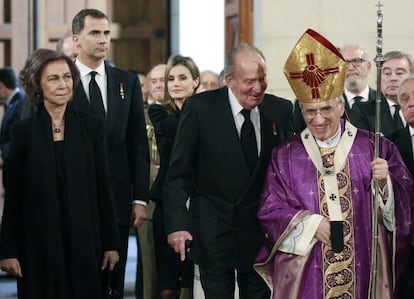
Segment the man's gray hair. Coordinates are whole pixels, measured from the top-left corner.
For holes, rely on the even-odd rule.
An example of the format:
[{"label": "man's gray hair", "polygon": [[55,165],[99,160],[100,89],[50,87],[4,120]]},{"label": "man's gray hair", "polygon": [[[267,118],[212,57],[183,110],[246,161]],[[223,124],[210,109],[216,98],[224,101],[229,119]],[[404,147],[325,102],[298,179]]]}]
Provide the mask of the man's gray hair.
[{"label": "man's gray hair", "polygon": [[410,76],[405,78],[400,82],[398,89],[398,94],[397,92],[398,98],[398,102],[400,102],[400,95],[402,87],[409,81],[414,81],[414,76]]}]

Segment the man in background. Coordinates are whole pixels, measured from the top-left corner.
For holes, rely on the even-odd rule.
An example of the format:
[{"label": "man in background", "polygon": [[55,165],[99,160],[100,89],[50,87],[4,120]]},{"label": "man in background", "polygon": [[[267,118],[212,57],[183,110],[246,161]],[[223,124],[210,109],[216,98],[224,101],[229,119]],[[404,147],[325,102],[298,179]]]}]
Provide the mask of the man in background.
[{"label": "man in background", "polygon": [[1,154],[0,165],[3,165],[3,162],[8,159],[10,150],[10,128],[13,123],[22,119],[31,116],[29,115],[25,116],[21,115],[21,110],[23,105],[25,101],[25,96],[22,90],[18,86],[17,82],[18,82],[16,75],[13,69],[9,67],[0,68],[0,104],[4,104],[4,113],[1,125],[0,138],[0,148]]},{"label": "man in background", "polygon": [[[135,291],[136,299],[157,299],[157,279],[154,243],[153,226],[152,220],[155,204],[151,199],[146,207],[146,219],[142,225],[138,226],[137,231],[137,245],[139,249],[139,259],[137,265],[137,273]],[[160,104],[164,101],[165,73],[166,64],[158,64],[152,68],[146,77],[146,82],[148,93],[148,98],[147,103],[144,107],[148,140],[150,152],[150,187],[158,172],[159,164],[159,158],[156,140],[153,126],[148,116],[148,105]]]},{"label": "man in background", "polygon": [[200,73],[200,83],[198,88],[197,89],[197,93],[209,90],[211,90],[219,88],[219,76],[218,74],[214,72],[209,70],[205,70]]},{"label": "man in background", "polygon": [[73,40],[73,38],[72,34],[67,34],[57,42],[56,46],[56,50],[63,53],[70,58],[75,61],[79,53],[77,46]]},{"label": "man in background", "polygon": [[149,94],[148,86],[148,82],[147,77],[145,73],[141,71],[131,71],[132,73],[136,75],[136,76],[139,81],[139,85],[140,83],[141,90],[144,106],[148,104],[148,92]]},{"label": "man in background", "polygon": [[[398,102],[398,87],[403,79],[413,75],[414,67],[411,55],[400,51],[389,51],[384,56],[384,62],[381,71],[381,90],[382,94],[380,115],[381,121],[381,126],[380,131],[386,136],[387,136],[400,129],[405,127],[406,123],[400,109]],[[356,127],[375,132],[375,119],[376,105],[375,101],[370,101],[366,102],[356,103],[353,107],[351,117],[351,121]]]},{"label": "man in background", "polygon": [[352,113],[352,108],[354,103],[359,102],[375,101],[376,91],[368,86],[368,77],[371,71],[371,61],[366,51],[360,45],[346,45],[340,51],[346,63],[346,70],[344,90],[343,94],[345,101],[345,110],[349,117]]},{"label": "man in background", "polygon": [[[8,161],[10,150],[10,127],[16,122],[20,120],[31,116],[33,110],[29,102],[25,97],[24,93],[19,87],[16,75],[13,69],[9,67],[2,67],[0,70],[0,104],[4,105],[4,112],[1,124],[0,137],[0,168],[3,168],[3,165],[8,163]],[[4,194],[0,194],[0,223],[3,207]],[[2,181],[4,189],[5,187],[5,182],[7,179],[3,174]]]},{"label": "man in background", "polygon": [[[398,90],[398,102],[401,108],[401,111],[407,124],[405,127],[395,132],[388,137],[397,147],[404,161],[412,176],[414,177],[414,155],[413,151],[414,125],[414,77],[410,76],[402,80]],[[400,286],[401,293],[399,299],[409,299],[414,298],[414,249],[412,245],[408,261],[406,265],[404,273],[401,279]]]}]

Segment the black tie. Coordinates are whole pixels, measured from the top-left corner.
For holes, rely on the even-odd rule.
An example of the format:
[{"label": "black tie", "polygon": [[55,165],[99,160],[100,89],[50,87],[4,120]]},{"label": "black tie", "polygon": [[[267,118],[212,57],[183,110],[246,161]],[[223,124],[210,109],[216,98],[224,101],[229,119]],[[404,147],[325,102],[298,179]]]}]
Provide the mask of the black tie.
[{"label": "black tie", "polygon": [[394,104],[395,110],[393,117],[393,119],[394,129],[397,130],[404,128],[404,127],[403,123],[399,114],[400,106],[396,104]]},{"label": "black tie", "polygon": [[250,110],[243,109],[241,112],[245,119],[242,125],[241,130],[241,141],[244,153],[251,173],[253,173],[258,159],[258,155],[257,142],[254,127],[251,121],[250,116]]},{"label": "black tie", "polygon": [[[352,104],[355,105],[357,103],[361,102],[363,98],[364,97],[358,96],[354,96],[356,97],[353,97],[354,103]],[[353,107],[355,106],[351,106]]]},{"label": "black tie", "polygon": [[360,101],[364,98],[361,96],[356,96],[353,98],[355,103],[362,102]]},{"label": "black tie", "polygon": [[89,85],[89,89],[90,103],[92,112],[100,115],[104,117],[105,119],[105,108],[104,110],[102,95],[98,85],[95,79],[97,72],[91,70],[90,75],[91,77]]}]

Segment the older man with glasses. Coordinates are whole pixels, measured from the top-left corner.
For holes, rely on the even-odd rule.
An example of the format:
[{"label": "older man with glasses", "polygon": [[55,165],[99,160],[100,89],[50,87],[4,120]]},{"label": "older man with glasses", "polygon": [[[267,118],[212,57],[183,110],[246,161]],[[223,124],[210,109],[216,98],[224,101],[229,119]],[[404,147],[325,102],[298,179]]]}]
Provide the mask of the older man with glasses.
[{"label": "older man with glasses", "polygon": [[375,101],[376,95],[376,91],[368,86],[368,77],[371,71],[371,61],[366,51],[360,45],[346,45],[340,51],[346,63],[345,87],[343,93],[345,100],[345,105],[346,111],[350,116],[352,113],[352,108],[354,103],[359,102]]}]

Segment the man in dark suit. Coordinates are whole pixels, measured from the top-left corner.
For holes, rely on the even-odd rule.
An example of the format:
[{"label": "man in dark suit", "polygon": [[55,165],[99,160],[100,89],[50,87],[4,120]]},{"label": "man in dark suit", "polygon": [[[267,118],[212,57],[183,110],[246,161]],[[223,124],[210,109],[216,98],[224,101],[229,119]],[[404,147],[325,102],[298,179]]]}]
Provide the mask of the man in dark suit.
[{"label": "man in dark suit", "polygon": [[[398,104],[398,96],[397,92],[399,84],[403,79],[412,75],[414,70],[414,67],[412,59],[410,55],[399,51],[389,51],[384,56],[384,63],[381,72],[381,93],[382,91],[380,116],[381,118],[381,126],[380,130],[385,136],[389,135],[405,126],[405,121]],[[357,103],[353,108],[351,116],[351,121],[356,127],[375,132],[376,105],[375,101],[369,101],[364,103]]]},{"label": "man in dark suit", "polygon": [[22,119],[30,116],[31,114],[22,115],[22,109],[24,105],[30,105],[25,97],[24,93],[20,89],[17,84],[17,78],[15,73],[13,69],[9,67],[0,68],[0,103],[4,105],[5,108],[1,126],[0,137],[0,146],[2,162],[7,159],[9,155],[10,137],[10,128],[13,123]]},{"label": "man in dark suit", "polygon": [[[225,65],[225,77],[227,86],[219,89],[197,94],[187,100],[183,110],[176,136],[165,187],[165,220],[169,243],[185,260],[185,242],[193,239],[190,254],[200,268],[200,276],[206,299],[232,298],[234,294],[235,270],[237,270],[237,277],[241,298],[269,298],[270,291],[252,268],[257,253],[263,242],[263,236],[256,216],[266,169],[272,148],[280,144],[293,133],[291,124],[292,108],[291,102],[265,93],[267,85],[265,61],[263,55],[258,49],[242,43],[228,54]],[[190,197],[189,210],[185,204]]]},{"label": "man in dark suit", "polygon": [[[9,158],[10,150],[10,127],[16,122],[30,116],[32,112],[31,105],[25,97],[24,93],[18,87],[16,74],[12,68],[8,67],[2,67],[0,70],[0,104],[4,105],[4,112],[0,132],[0,168],[2,168]],[[0,200],[0,217],[3,209],[3,200],[5,195],[1,193]],[[3,188],[5,189],[7,179],[3,171],[2,182]]]},{"label": "man in dark suit", "polygon": [[130,221],[136,226],[142,224],[146,217],[145,206],[148,201],[149,177],[149,153],[141,91],[136,78],[133,74],[108,65],[104,61],[109,50],[110,40],[110,34],[109,21],[106,15],[95,9],[83,9],[75,16],[72,22],[72,32],[79,51],[76,63],[81,73],[81,81],[74,91],[73,104],[78,109],[102,115],[105,119],[110,175],[115,204],[120,240],[120,260],[115,270],[115,283],[120,294],[119,298],[123,298],[123,290]]},{"label": "man in dark suit", "polygon": [[[371,70],[371,61],[366,51],[360,45],[346,45],[340,51],[346,63],[346,73],[343,96],[345,100],[345,112],[348,118],[352,120],[353,109],[353,105],[357,102],[375,101],[376,91],[368,86],[368,77]],[[296,134],[299,134],[306,126],[305,122],[303,118],[299,104],[296,100],[294,110],[294,129]]]},{"label": "man in dark suit", "polygon": [[[414,177],[414,156],[413,149],[414,127],[414,77],[410,76],[402,80],[398,92],[398,101],[400,105],[402,114],[407,123],[406,127],[395,132],[388,137],[397,147],[404,161],[412,176]],[[406,270],[401,280],[399,289],[401,290],[400,298],[405,299],[414,298],[414,248],[412,247],[408,263],[407,264]]]}]

